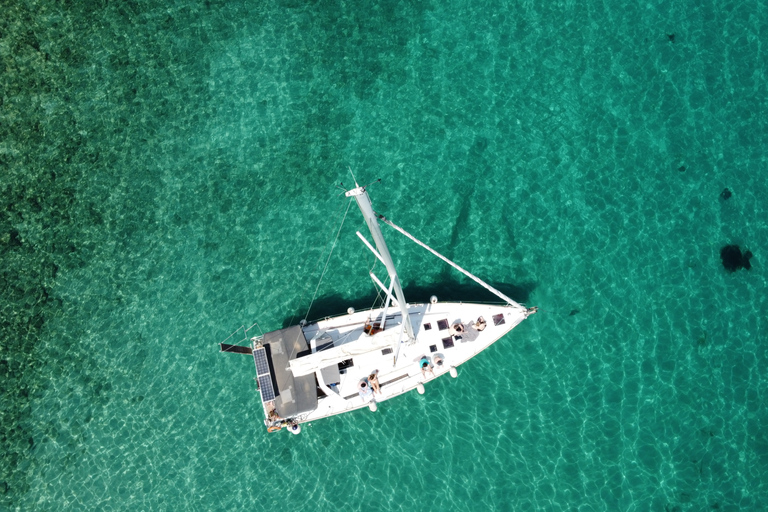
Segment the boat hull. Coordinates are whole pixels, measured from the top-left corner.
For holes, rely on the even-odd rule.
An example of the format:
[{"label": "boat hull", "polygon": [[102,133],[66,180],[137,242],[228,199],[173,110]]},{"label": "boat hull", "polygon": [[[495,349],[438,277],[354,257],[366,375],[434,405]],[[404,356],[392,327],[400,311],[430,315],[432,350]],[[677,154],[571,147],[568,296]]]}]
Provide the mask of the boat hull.
[{"label": "boat hull", "polygon": [[[288,369],[276,368],[275,372],[287,371],[299,375],[314,375],[317,386],[317,406],[312,410],[281,417],[274,403],[263,401],[267,426],[304,423],[368,407],[375,411],[377,404],[404,394],[446,374],[478,354],[503,337],[527,317],[532,311],[518,306],[463,303],[434,303],[409,305],[407,309],[414,331],[414,338],[403,340],[402,313],[389,311],[382,330],[372,329],[381,326],[383,309],[368,310],[326,319],[303,326],[302,331],[307,344],[306,351],[294,353]],[[276,389],[277,400],[286,393],[294,400],[299,399],[295,389]],[[379,388],[374,392],[369,377],[376,374]],[[425,360],[428,368],[421,369]],[[255,347],[263,341],[257,340]]]}]

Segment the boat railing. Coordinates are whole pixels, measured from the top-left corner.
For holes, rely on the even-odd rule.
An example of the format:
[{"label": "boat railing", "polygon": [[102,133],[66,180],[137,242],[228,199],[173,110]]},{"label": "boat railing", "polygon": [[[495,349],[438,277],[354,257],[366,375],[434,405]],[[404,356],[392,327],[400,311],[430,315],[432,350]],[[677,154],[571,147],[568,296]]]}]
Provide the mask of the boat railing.
[{"label": "boat railing", "polygon": [[245,342],[250,342],[249,345],[254,346],[259,341],[263,338],[263,331],[261,335],[253,336],[249,336],[249,331],[256,327],[261,331],[260,327],[258,327],[258,323],[255,323],[246,329],[244,325],[240,327],[233,332],[224,340],[220,344],[226,343],[236,335],[241,332],[243,333],[243,337],[233,343],[237,344]]}]

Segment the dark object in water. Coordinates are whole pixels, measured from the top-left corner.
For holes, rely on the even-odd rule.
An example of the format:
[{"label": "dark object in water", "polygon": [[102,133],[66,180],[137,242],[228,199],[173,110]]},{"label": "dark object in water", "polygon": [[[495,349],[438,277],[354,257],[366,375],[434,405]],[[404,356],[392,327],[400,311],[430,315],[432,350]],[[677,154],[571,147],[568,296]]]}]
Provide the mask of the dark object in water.
[{"label": "dark object in water", "polygon": [[574,309],[570,311],[569,316],[573,316],[579,313],[579,311],[578,309]]},{"label": "dark object in water", "polygon": [[678,169],[679,172],[684,172],[686,171],[686,167],[684,166],[680,166]]},{"label": "dark object in water", "polygon": [[720,195],[720,196],[723,200],[727,200],[732,197],[732,193],[728,188],[724,188]]},{"label": "dark object in water", "polygon": [[670,42],[674,43],[675,41],[675,34],[667,34],[667,36]]},{"label": "dark object in water", "polygon": [[751,265],[749,259],[753,256],[751,252],[747,250],[743,255],[738,245],[726,245],[721,250],[721,258],[724,268],[730,272],[734,272],[742,268],[751,269]]}]

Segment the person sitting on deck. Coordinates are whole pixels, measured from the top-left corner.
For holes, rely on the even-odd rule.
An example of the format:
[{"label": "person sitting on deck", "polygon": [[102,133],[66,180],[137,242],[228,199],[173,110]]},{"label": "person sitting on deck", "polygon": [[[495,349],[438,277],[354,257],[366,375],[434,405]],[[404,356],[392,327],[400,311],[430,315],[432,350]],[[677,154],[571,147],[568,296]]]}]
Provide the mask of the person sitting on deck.
[{"label": "person sitting on deck", "polygon": [[369,375],[368,380],[374,392],[381,394],[380,387],[380,385],[377,378],[378,370],[374,370],[374,372],[373,372]]},{"label": "person sitting on deck", "polygon": [[422,356],[422,357],[419,364],[423,375],[426,379],[426,374],[427,372],[431,373],[434,378],[435,375],[432,369],[432,366],[426,356]]},{"label": "person sitting on deck", "polygon": [[359,394],[361,398],[365,399],[372,396],[373,392],[370,385],[369,386],[368,380],[364,378],[359,382],[358,387]]},{"label": "person sitting on deck", "polygon": [[475,324],[475,329],[479,331],[480,331],[484,330],[486,326],[486,322],[482,316],[480,316]]},{"label": "person sitting on deck", "polygon": [[444,361],[443,357],[439,354],[436,354],[433,358],[434,361],[436,365],[440,368],[442,368]]}]

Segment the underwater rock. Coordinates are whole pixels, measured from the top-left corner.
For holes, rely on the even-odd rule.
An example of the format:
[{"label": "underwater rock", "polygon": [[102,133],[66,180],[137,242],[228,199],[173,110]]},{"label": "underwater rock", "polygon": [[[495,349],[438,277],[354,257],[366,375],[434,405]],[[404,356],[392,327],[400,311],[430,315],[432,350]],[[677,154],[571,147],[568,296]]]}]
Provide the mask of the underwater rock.
[{"label": "underwater rock", "polygon": [[686,171],[686,167],[684,166],[680,166],[678,169],[679,172],[684,172]]},{"label": "underwater rock", "polygon": [[724,188],[720,195],[720,196],[723,200],[727,200],[731,198],[732,197],[732,193],[728,188]]},{"label": "underwater rock", "polygon": [[675,41],[675,34],[667,34],[667,36],[670,42],[674,43]]},{"label": "underwater rock", "polygon": [[742,268],[751,269],[751,265],[749,259],[753,256],[749,250],[743,253],[738,245],[727,245],[722,248],[720,253],[723,267],[730,272],[734,272]]},{"label": "underwater rock", "polygon": [[578,309],[574,309],[570,311],[569,316],[573,316],[579,313],[579,311]]},{"label": "underwater rock", "polygon": [[11,228],[8,238],[8,247],[22,247],[22,242],[20,234],[17,230]]}]

